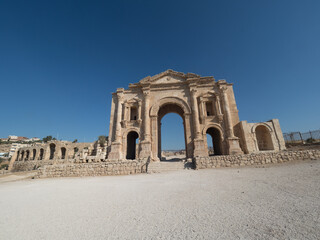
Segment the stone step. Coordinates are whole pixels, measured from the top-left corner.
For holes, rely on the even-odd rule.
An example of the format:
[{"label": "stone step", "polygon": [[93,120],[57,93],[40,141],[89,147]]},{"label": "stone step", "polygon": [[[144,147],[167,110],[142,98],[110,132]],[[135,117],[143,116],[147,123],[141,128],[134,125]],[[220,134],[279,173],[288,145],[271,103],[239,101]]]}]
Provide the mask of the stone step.
[{"label": "stone step", "polygon": [[155,173],[173,171],[177,171],[181,170],[188,169],[192,168],[191,163],[184,162],[180,161],[182,162],[151,162],[148,166],[148,173]]}]

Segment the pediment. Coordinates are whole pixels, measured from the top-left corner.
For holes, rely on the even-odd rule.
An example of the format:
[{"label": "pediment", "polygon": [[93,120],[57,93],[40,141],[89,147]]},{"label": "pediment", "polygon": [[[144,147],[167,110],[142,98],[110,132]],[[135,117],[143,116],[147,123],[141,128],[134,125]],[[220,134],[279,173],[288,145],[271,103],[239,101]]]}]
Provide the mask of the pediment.
[{"label": "pediment", "polygon": [[179,83],[185,81],[185,79],[173,76],[168,76],[170,75],[166,76],[160,78],[153,81],[152,80],[152,84],[162,84],[175,83]]},{"label": "pediment", "polygon": [[141,80],[140,83],[144,83],[159,84],[177,83],[185,81],[187,79],[187,75],[183,73],[174,71],[172,70],[168,70],[164,72],[163,72],[151,77],[149,76]]}]

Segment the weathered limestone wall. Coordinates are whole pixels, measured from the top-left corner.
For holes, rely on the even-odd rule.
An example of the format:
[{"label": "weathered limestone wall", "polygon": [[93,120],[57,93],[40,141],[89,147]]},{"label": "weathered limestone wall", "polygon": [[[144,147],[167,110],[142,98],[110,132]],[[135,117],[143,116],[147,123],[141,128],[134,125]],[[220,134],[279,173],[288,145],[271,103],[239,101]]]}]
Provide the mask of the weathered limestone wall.
[{"label": "weathered limestone wall", "polygon": [[243,155],[226,155],[207,157],[198,157],[194,158],[195,169],[199,169],[211,168],[228,167],[244,166],[253,165],[258,165],[272,163],[280,163],[297,160],[320,159],[320,150],[306,150],[304,151],[289,151],[275,152],[255,153]]},{"label": "weathered limestone wall", "polygon": [[70,177],[91,176],[121,175],[125,175],[142,173],[146,173],[146,161],[131,160],[129,161],[126,160],[122,161],[105,162],[95,163],[84,163],[74,164],[70,163],[49,165],[44,166],[38,169],[37,177],[40,178]]},{"label": "weathered limestone wall", "polygon": [[11,171],[13,172],[28,171],[36,170],[37,169],[44,166],[56,164],[63,164],[68,163],[72,164],[75,162],[72,158],[71,160],[41,160],[16,162],[14,163]]}]

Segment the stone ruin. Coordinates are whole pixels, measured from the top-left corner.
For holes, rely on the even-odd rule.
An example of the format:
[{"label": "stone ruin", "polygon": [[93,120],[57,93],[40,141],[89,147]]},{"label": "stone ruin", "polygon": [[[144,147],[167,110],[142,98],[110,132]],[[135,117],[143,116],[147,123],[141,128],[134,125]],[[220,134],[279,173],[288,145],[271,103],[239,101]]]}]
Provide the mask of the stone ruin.
[{"label": "stone ruin", "polygon": [[[105,146],[101,146],[96,143],[77,143],[54,141],[25,148],[18,149],[11,160],[9,168],[14,171],[19,171],[39,169],[39,177],[77,176],[126,174],[139,173],[148,171],[148,164],[160,162],[166,157],[161,146],[161,120],[167,113],[176,113],[182,118],[183,122],[185,146],[184,154],[188,163],[193,163],[195,168],[201,168],[221,166],[235,166],[267,163],[274,156],[278,156],[276,162],[281,161],[283,154],[273,155],[278,151],[285,150],[285,144],[278,119],[273,119],[267,122],[251,123],[240,121],[232,84],[222,80],[216,81],[212,76],[204,77],[191,73],[186,74],[172,70],[168,70],[154,76],[145,78],[136,83],[129,85],[129,89],[118,88],[112,95],[109,136]],[[207,146],[207,135],[211,136],[213,144],[212,149]],[[314,153],[304,153],[308,156],[317,156],[318,152]],[[236,157],[250,155],[250,161],[245,157]]]},{"label": "stone ruin", "polygon": [[214,77],[204,77],[191,73],[186,74],[172,70],[168,70],[152,77],[147,77],[134,84],[130,84],[128,89],[119,88],[113,94],[110,119],[108,156],[108,160],[125,159],[144,159],[150,156],[152,161],[161,161],[161,120],[167,113],[177,113],[183,120],[186,157],[190,159],[197,157],[208,157],[207,134],[211,135],[213,142],[213,155],[226,155],[245,154],[264,151],[277,151],[285,149],[285,144],[278,119],[273,119],[267,122],[251,123],[240,121],[232,85],[224,80],[215,81]]}]

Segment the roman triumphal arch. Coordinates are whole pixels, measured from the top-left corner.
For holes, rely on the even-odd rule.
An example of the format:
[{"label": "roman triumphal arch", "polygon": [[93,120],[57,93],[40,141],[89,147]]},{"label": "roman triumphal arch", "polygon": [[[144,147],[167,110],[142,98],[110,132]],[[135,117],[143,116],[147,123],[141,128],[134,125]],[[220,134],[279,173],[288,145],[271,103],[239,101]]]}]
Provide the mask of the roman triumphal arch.
[{"label": "roman triumphal arch", "polygon": [[134,84],[130,84],[128,89],[119,88],[113,93],[111,109],[108,149],[108,160],[129,159],[143,159],[151,157],[152,161],[159,161],[161,157],[161,120],[167,113],[176,113],[182,118],[183,122],[186,153],[186,158],[201,157],[208,157],[209,153],[207,145],[207,135],[211,136],[213,143],[213,154],[217,155],[250,153],[259,151],[284,149],[284,143],[279,123],[277,119],[262,123],[248,123],[244,121],[240,122],[232,85],[224,80],[216,80],[212,77],[202,77],[196,74],[190,73],[186,74],[172,70],[168,70],[152,77],[147,77]]}]

